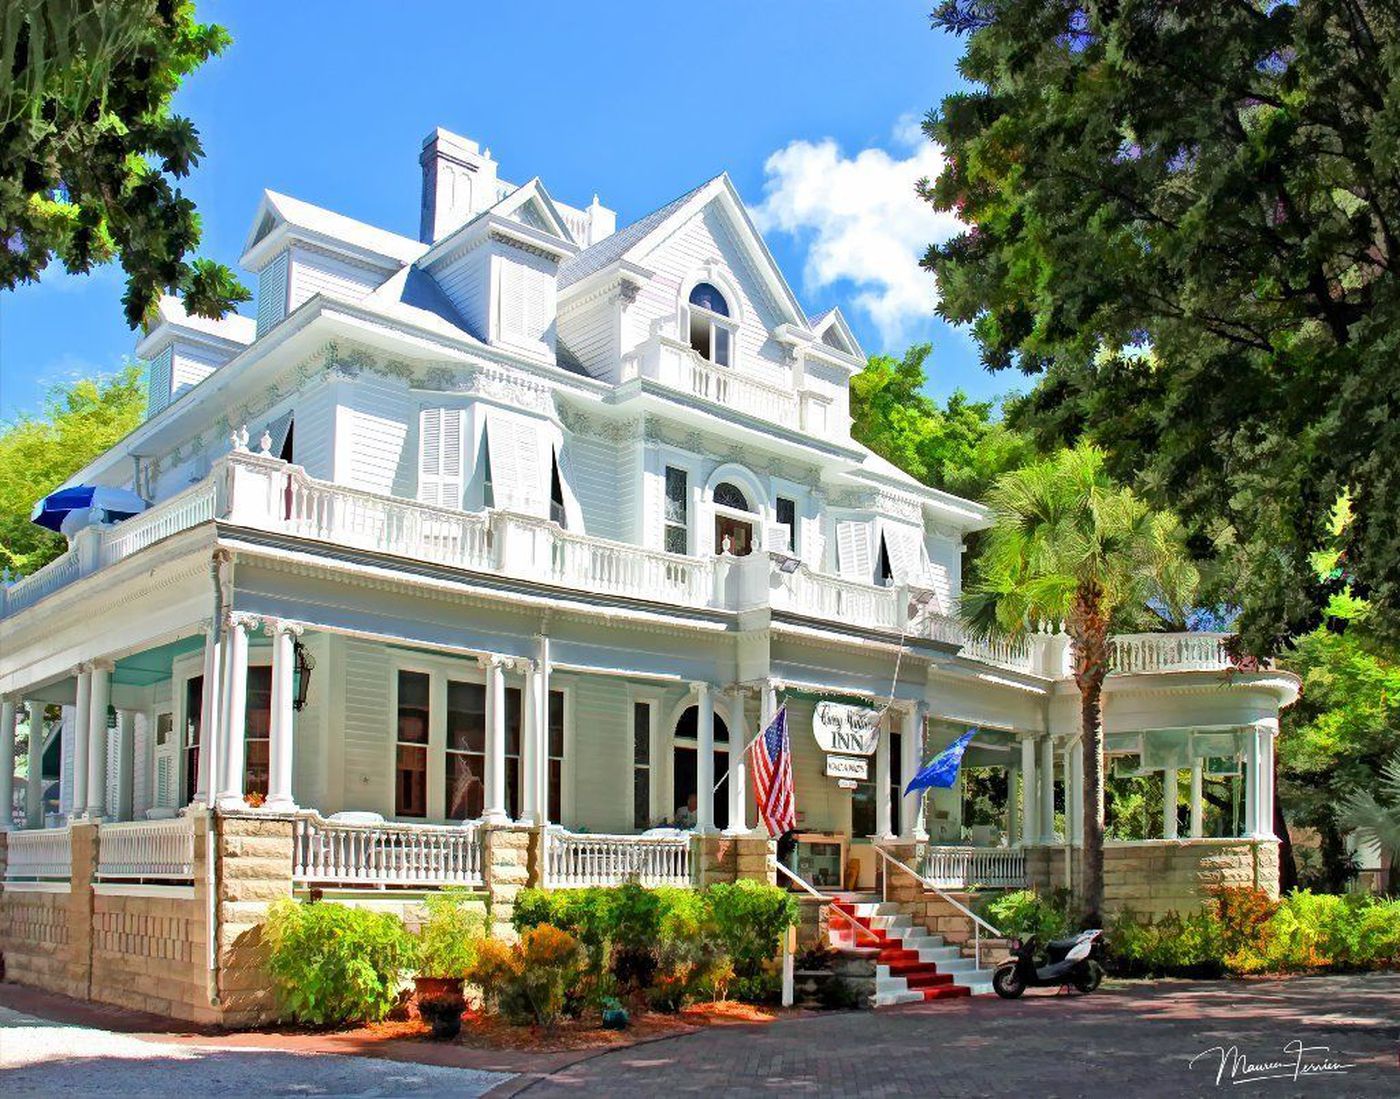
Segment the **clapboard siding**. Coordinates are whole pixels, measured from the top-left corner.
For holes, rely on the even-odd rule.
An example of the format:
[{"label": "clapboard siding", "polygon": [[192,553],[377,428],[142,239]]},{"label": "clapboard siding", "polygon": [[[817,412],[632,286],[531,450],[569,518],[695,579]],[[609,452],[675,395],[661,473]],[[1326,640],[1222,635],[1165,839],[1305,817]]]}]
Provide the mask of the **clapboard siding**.
[{"label": "clapboard siding", "polygon": [[310,477],[325,480],[334,478],[334,449],[336,441],[336,387],[328,384],[315,384],[297,396],[295,404],[294,455],[296,463],[304,468]]},{"label": "clapboard siding", "polygon": [[627,450],[604,440],[574,436],[565,442],[566,464],[571,486],[578,499],[583,515],[585,528],[591,535],[623,541],[630,539],[630,525],[627,520],[630,512],[633,480],[624,457]]},{"label": "clapboard siding", "polygon": [[340,748],[343,780],[342,805],[352,809],[372,809],[390,814],[393,809],[393,795],[390,741],[392,718],[389,708],[390,697],[389,666],[384,646],[354,638],[344,638],[340,647],[339,674],[335,676],[340,694]]},{"label": "clapboard siding", "polygon": [[565,760],[566,777],[571,774],[575,797],[575,819],[565,824],[598,832],[632,832],[632,758],[630,698],[626,682],[621,679],[583,676],[569,679],[575,733],[572,757]]},{"label": "clapboard siding", "polygon": [[392,274],[391,270],[362,267],[321,253],[293,247],[288,270],[288,312],[292,311],[318,293],[337,299],[353,301],[361,299]]},{"label": "clapboard siding", "polygon": [[937,593],[944,606],[945,613],[954,613],[956,600],[961,596],[961,544],[955,539],[934,536],[927,539],[926,543],[931,569],[931,585]]},{"label": "clapboard siding", "polygon": [[202,381],[227,361],[227,357],[207,349],[177,342],[173,347],[173,356],[171,368],[171,401],[177,399],[185,392]]},{"label": "clapboard siding", "polygon": [[471,335],[482,340],[488,339],[489,323],[491,253],[487,247],[478,247],[446,265],[433,269],[433,274],[439,286],[456,309]]},{"label": "clapboard siding", "polygon": [[591,376],[615,384],[619,381],[620,351],[618,324],[618,304],[609,296],[560,317],[559,322],[559,339],[586,369]]},{"label": "clapboard siding", "polygon": [[412,496],[416,480],[413,457],[409,452],[409,419],[413,415],[407,387],[401,381],[373,376],[344,387],[337,432],[336,479],[341,483],[375,493]]}]

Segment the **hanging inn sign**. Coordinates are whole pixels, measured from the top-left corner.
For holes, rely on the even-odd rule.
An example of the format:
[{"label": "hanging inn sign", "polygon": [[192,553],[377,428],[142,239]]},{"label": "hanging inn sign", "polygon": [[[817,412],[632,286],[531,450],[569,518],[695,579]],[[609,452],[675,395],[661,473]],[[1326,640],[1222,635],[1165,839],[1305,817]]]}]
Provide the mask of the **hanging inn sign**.
[{"label": "hanging inn sign", "polygon": [[868,776],[868,757],[874,753],[879,741],[881,716],[879,712],[868,708],[823,701],[816,705],[813,722],[813,732],[819,746],[827,753],[825,774],[841,780],[866,780]]}]

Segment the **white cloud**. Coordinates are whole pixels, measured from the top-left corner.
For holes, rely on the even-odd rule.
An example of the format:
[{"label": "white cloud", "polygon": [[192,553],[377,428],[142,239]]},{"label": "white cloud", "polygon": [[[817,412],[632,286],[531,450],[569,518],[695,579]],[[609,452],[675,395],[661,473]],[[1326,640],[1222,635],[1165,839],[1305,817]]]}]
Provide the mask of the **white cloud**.
[{"label": "white cloud", "polygon": [[771,155],[765,163],[764,201],[751,211],[760,230],[785,232],[808,242],[803,276],[805,292],[813,296],[844,282],[854,287],[852,303],[868,315],[889,347],[905,342],[907,333],[929,320],[937,298],[933,276],[918,265],[929,243],[945,241],[963,228],[954,214],[937,212],[914,192],[920,177],[936,178],[945,162],[942,149],[925,138],[915,120],[906,117],[894,129],[893,144],[903,157],[873,146],[846,158],[833,139],[794,141]]}]

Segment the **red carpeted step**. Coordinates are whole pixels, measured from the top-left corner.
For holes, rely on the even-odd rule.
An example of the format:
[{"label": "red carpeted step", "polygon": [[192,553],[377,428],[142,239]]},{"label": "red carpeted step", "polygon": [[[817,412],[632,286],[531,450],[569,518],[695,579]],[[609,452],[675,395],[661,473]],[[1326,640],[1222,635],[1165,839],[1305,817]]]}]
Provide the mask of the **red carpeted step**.
[{"label": "red carpeted step", "polygon": [[881,950],[877,958],[878,962],[892,967],[902,965],[919,965],[920,961],[918,951],[887,947]]},{"label": "red carpeted step", "polygon": [[921,989],[922,994],[925,1001],[967,997],[971,995],[971,989],[965,986],[954,985],[950,985]]},{"label": "red carpeted step", "polygon": [[938,987],[949,986],[953,985],[953,975],[929,971],[903,974],[908,988],[922,990]]}]

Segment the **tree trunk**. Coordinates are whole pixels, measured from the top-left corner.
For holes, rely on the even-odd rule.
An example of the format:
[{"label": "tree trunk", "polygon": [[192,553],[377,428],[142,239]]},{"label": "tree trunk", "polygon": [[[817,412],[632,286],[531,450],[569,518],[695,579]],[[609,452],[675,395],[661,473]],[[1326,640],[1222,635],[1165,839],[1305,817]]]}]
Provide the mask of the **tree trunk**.
[{"label": "tree trunk", "polygon": [[1084,926],[1101,927],[1104,898],[1103,846],[1105,825],[1104,758],[1102,711],[1102,688],[1109,664],[1108,619],[1102,608],[1102,591],[1095,585],[1082,585],[1076,596],[1069,626],[1073,647],[1075,681],[1080,694],[1081,724],[1081,743],[1084,776],[1083,835],[1081,904]]}]

